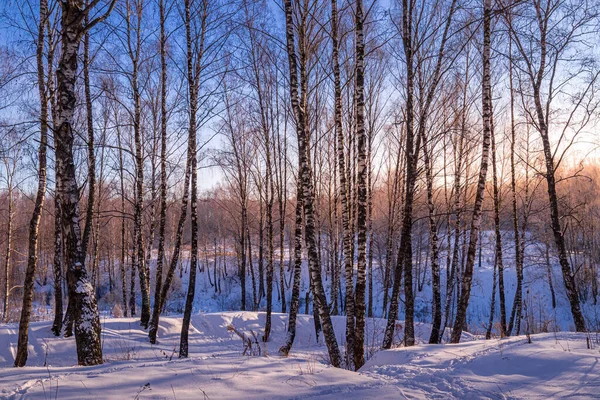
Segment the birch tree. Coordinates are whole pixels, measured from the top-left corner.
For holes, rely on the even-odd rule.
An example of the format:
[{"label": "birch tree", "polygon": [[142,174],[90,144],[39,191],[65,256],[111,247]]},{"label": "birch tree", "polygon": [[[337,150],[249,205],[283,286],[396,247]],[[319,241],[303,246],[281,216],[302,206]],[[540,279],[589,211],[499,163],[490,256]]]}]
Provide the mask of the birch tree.
[{"label": "birch tree", "polygon": [[337,0],[332,0],[331,34],[332,38],[332,58],[334,82],[334,129],[337,140],[337,150],[339,185],[339,195],[341,203],[342,225],[342,243],[345,284],[346,335],[346,357],[349,368],[354,361],[354,333],[355,329],[354,310],[355,299],[354,294],[354,283],[352,235],[350,224],[350,217],[347,174],[346,169],[344,134],[342,120],[342,91],[341,76],[339,60],[338,13]]},{"label": "birch tree", "polygon": [[365,97],[364,93],[365,81],[365,63],[364,13],[362,0],[357,0],[355,12],[355,56],[356,60],[355,79],[355,98],[357,153],[358,166],[357,189],[357,228],[358,238],[357,243],[358,253],[356,291],[356,309],[355,313],[356,321],[355,335],[354,366],[356,370],[363,366],[365,361],[364,351],[366,306],[365,292],[366,288],[367,246],[367,169],[369,165],[367,158],[367,136],[365,128]]},{"label": "birch tree", "polygon": [[341,357],[331,320],[321,276],[321,267],[318,262],[317,243],[315,235],[313,179],[310,163],[308,161],[308,140],[309,136],[306,113],[307,109],[307,74],[306,65],[307,61],[306,24],[309,15],[308,10],[309,2],[305,1],[300,8],[300,22],[298,26],[298,44],[300,56],[298,61],[296,50],[292,0],[284,0],[286,27],[286,45],[288,56],[290,97],[295,119],[299,156],[299,179],[303,193],[304,225],[310,275],[312,280],[313,291],[315,302],[322,325],[330,360],[334,367],[341,367]]},{"label": "birch tree", "polygon": [[160,89],[160,127],[161,141],[160,164],[160,190],[159,233],[154,300],[154,305],[149,327],[149,339],[150,343],[155,344],[158,325],[158,314],[160,313],[161,295],[163,276],[163,267],[165,260],[165,240],[167,209],[167,125],[168,121],[167,106],[167,35],[165,26],[166,22],[167,12],[164,0],[159,0],[160,30]]},{"label": "birch tree", "polygon": [[[437,87],[445,71],[443,64],[447,57],[446,52],[446,46],[456,7],[457,1],[453,0],[448,10],[448,14],[441,18],[439,26],[443,27],[438,46],[433,48],[433,56],[435,61],[431,76],[431,84],[426,90],[425,101],[417,116],[415,108],[415,77],[417,69],[415,64],[416,56],[428,49],[420,49],[424,45],[419,32],[414,32],[414,24],[421,21],[414,21],[415,16],[423,18],[421,14],[415,11],[416,4],[407,0],[402,0],[402,21],[400,30],[404,55],[406,79],[405,88],[405,127],[406,131],[405,152],[406,178],[404,198],[400,244],[398,252],[387,324],[382,347],[387,349],[391,347],[398,314],[398,304],[402,274],[404,278],[405,310],[404,343],[408,346],[414,345],[414,311],[412,249],[412,231],[415,188],[418,173],[417,166],[422,142],[431,105],[437,92]],[[449,64],[454,60],[455,56],[448,59]],[[415,117],[417,124],[415,128]]]},{"label": "birch tree", "polygon": [[490,142],[490,138],[492,134],[492,121],[493,115],[491,81],[491,39],[492,5],[491,0],[484,0],[483,9],[483,44],[482,63],[483,69],[482,86],[483,140],[482,145],[481,162],[469,234],[469,241],[465,268],[462,280],[461,292],[457,308],[457,312],[450,341],[454,343],[459,343],[466,321],[466,317],[471,291],[471,287],[477,247],[481,226],[482,210],[484,193],[487,174]]},{"label": "birch tree", "polygon": [[[73,151],[73,117],[76,104],[75,86],[77,75],[79,46],[83,36],[95,26],[106,19],[114,7],[116,0],[104,5],[104,12],[88,23],[84,23],[85,19],[91,12],[101,8],[100,0],[94,0],[86,5],[80,1],[61,1],[61,51],[57,73],[57,111],[54,126],[56,157],[57,192],[61,203],[61,217],[65,239],[65,253],[67,260],[67,279],[70,298],[73,304],[73,315],[78,358],[79,365],[94,365],[103,363],[100,336],[100,326],[97,304],[93,289],[88,279],[82,245],[82,238],[79,222],[79,189],[76,179]],[[38,198],[30,227],[30,243],[30,247],[31,277],[32,281],[36,258],[35,244],[45,189],[46,147],[46,138],[43,138],[40,150],[40,166]],[[29,322],[30,307],[24,307],[21,322],[24,332],[20,335],[18,355],[15,360],[15,366],[24,366],[27,356],[27,326]],[[47,4],[43,1],[40,13],[42,22],[47,16]],[[42,130],[47,130],[47,108],[42,113]],[[38,42],[38,70],[40,64],[39,59],[43,48]],[[39,42],[43,43],[43,24],[40,23],[40,37]],[[40,98],[45,98],[45,91],[40,84]],[[42,109],[47,106],[42,99]],[[28,301],[24,297],[24,304]]]},{"label": "birch tree", "polygon": [[[596,102],[592,101],[600,70],[589,63],[589,59],[581,56],[582,50],[591,46],[592,25],[596,14],[585,4],[581,6],[562,0],[549,0],[545,1],[528,1],[515,6],[512,19],[508,17],[508,13],[504,14],[514,46],[519,57],[515,64],[527,85],[526,92],[532,99],[534,103],[533,111],[527,111],[533,125],[538,132],[542,142],[545,165],[545,176],[549,201],[550,221],[567,296],[575,328],[579,332],[587,330],[581,307],[574,276],[567,252],[561,219],[562,212],[559,206],[556,171],[564,159],[566,153],[583,129],[590,122],[590,116],[596,107]],[[551,119],[553,113],[557,108],[555,101],[564,97],[571,104],[562,111],[565,123],[556,122]],[[567,82],[578,82],[582,88],[574,93],[566,93],[561,90]],[[566,61],[570,64],[570,71],[565,78],[559,75],[559,70]],[[550,133],[553,127],[557,128],[557,139],[552,139]]]},{"label": "birch tree", "polygon": [[48,133],[49,129],[48,94],[45,78],[44,53],[47,21],[50,17],[47,0],[41,0],[39,8],[38,32],[36,46],[37,84],[40,101],[40,143],[38,153],[38,185],[33,213],[29,225],[29,231],[28,254],[26,272],[23,290],[23,299],[19,327],[18,339],[14,367],[25,367],[28,356],[28,337],[34,286],[34,277],[38,256],[38,232],[46,191]]}]

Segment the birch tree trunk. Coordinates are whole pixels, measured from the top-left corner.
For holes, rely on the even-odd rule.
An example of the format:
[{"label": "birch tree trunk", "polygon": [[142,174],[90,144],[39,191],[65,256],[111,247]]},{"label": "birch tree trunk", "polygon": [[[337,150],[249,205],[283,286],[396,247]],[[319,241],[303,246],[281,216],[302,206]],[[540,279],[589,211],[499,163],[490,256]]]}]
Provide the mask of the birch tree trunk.
[{"label": "birch tree trunk", "polygon": [[[266,121],[266,117],[262,100],[262,96],[259,83],[259,100],[261,111],[262,128],[264,137],[264,142],[266,158],[266,179],[265,186],[266,208],[267,240],[266,290],[266,296],[267,304],[265,331],[263,339],[266,343],[269,339],[271,328],[272,300],[273,294],[273,279],[274,271],[273,260],[274,256],[273,239],[273,211],[274,191],[272,165],[271,157],[270,130]],[[257,76],[257,81],[260,82],[260,80]]]},{"label": "birch tree trunk", "polygon": [[[86,112],[87,141],[88,161],[88,195],[86,208],[85,225],[82,240],[82,251],[85,257],[87,254],[89,239],[91,234],[93,222],[93,211],[95,203],[96,171],[95,146],[95,142],[93,120],[93,109],[90,82],[89,70],[91,61],[90,58],[89,32],[86,32],[84,36],[83,64],[84,92]],[[87,16],[84,23],[89,23]]]},{"label": "birch tree trunk", "polygon": [[[513,223],[513,229],[515,248],[515,263],[517,278],[517,286],[514,298],[509,322],[507,327],[506,320],[506,311],[501,308],[501,312],[504,312],[504,321],[503,328],[507,335],[512,334],[516,316],[516,328],[517,336],[520,329],[520,324],[522,305],[522,287],[523,275],[522,270],[523,266],[521,246],[519,226],[519,219],[517,207],[516,179],[515,166],[515,150],[516,132],[514,118],[514,99],[513,76],[512,43],[512,36],[509,41],[509,74],[510,96],[511,128],[511,180]],[[502,281],[501,286],[503,288],[503,277],[501,276]],[[504,301],[501,297],[501,303]]]},{"label": "birch tree trunk", "polygon": [[387,349],[391,347],[398,313],[398,306],[402,273],[404,277],[405,311],[404,339],[405,345],[410,346],[414,345],[414,305],[412,271],[412,217],[415,187],[417,171],[416,170],[421,137],[416,137],[417,142],[415,147],[414,110],[414,51],[412,38],[413,34],[413,3],[406,0],[402,0],[402,40],[406,63],[406,146],[405,150],[406,164],[406,178],[401,236],[392,291],[392,297],[390,303],[390,310],[384,338],[383,347]]},{"label": "birch tree trunk", "polygon": [[309,269],[314,293],[315,304],[318,310],[331,363],[335,367],[339,367],[341,363],[341,358],[331,319],[321,276],[321,269],[318,263],[317,243],[315,235],[315,226],[313,205],[314,201],[311,166],[308,161],[308,130],[306,114],[307,79],[306,64],[305,32],[303,24],[308,14],[307,10],[308,4],[303,7],[302,14],[303,22],[300,26],[299,32],[300,64],[300,82],[303,100],[301,105],[299,98],[298,71],[295,47],[292,0],[284,0],[286,23],[286,39],[289,67],[290,89],[290,96],[295,117],[299,156],[299,176],[303,193],[303,200],[305,237],[308,254]]},{"label": "birch tree trunk", "polygon": [[355,340],[355,307],[354,284],[352,235],[351,231],[347,175],[346,168],[344,136],[342,121],[342,99],[341,76],[339,61],[338,14],[337,0],[332,0],[332,16],[331,20],[332,28],[332,39],[333,47],[332,56],[334,79],[334,127],[337,140],[337,150],[339,182],[339,196],[341,200],[342,212],[342,241],[345,288],[346,332],[346,361],[348,369],[353,369]]},{"label": "birch tree trunk", "polygon": [[30,221],[29,228],[28,257],[23,292],[23,299],[19,327],[17,347],[14,365],[16,367],[25,367],[28,355],[28,336],[33,298],[35,270],[38,256],[37,250],[39,225],[46,191],[46,181],[48,125],[48,104],[47,89],[44,80],[44,64],[43,60],[44,50],[45,27],[49,14],[47,0],[40,0],[38,33],[36,47],[37,75],[40,100],[40,143],[38,153],[38,187],[32,216]]},{"label": "birch tree trunk", "polygon": [[[498,267],[497,260],[497,253],[495,257],[493,269],[492,292],[491,297],[490,310],[486,332],[485,338],[487,340],[491,339],[491,335],[493,326],[496,298],[496,293],[497,271]],[[479,254],[479,258],[481,266],[482,251],[480,243]]]},{"label": "birch tree trunk", "polygon": [[441,336],[444,332],[440,332],[442,314],[441,305],[441,285],[439,259],[439,252],[437,224],[435,218],[435,206],[433,192],[433,180],[432,165],[427,140],[423,139],[423,150],[426,178],[427,196],[429,231],[429,235],[431,255],[432,291],[432,327],[429,341],[430,345],[439,343]]},{"label": "birch tree trunk", "polygon": [[367,162],[367,181],[368,193],[367,216],[367,231],[369,239],[368,250],[368,259],[367,263],[368,273],[368,300],[367,317],[372,318],[373,316],[373,269],[374,247],[373,215],[373,196],[374,188],[372,174],[372,154],[373,134],[373,130],[369,129],[368,139]]},{"label": "birch tree trunk", "polygon": [[82,236],[80,227],[79,192],[76,175],[73,152],[74,133],[73,131],[74,115],[76,104],[75,90],[78,62],[77,58],[81,39],[92,27],[106,19],[114,7],[116,0],[111,1],[106,12],[88,23],[84,24],[85,18],[98,3],[98,0],[94,0],[84,8],[81,2],[61,2],[62,15],[61,20],[61,47],[62,51],[57,72],[58,96],[55,131],[57,191],[61,204],[61,215],[65,240],[65,254],[67,261],[67,279],[72,310],[79,365],[94,365],[103,363],[100,333],[101,329],[97,304],[93,289],[88,279],[82,245]]},{"label": "birch tree trunk", "polygon": [[[470,64],[467,58],[467,64],[465,70],[465,81],[462,96],[461,124],[458,141],[458,152],[454,151],[454,193],[453,212],[455,216],[453,240],[451,238],[452,235],[448,232],[448,246],[447,269],[450,264],[450,270],[447,274],[445,307],[444,312],[444,322],[441,330],[440,343],[447,326],[452,323],[452,305],[455,294],[455,284],[459,274],[458,269],[460,234],[461,234],[462,210],[460,197],[462,192],[461,183],[461,176],[465,157],[466,127],[467,88],[466,83],[469,79]],[[450,215],[448,215],[448,231],[450,226]],[[465,190],[467,179],[465,171]],[[452,253],[450,256],[450,246],[452,246]],[[458,298],[458,289],[456,295]],[[446,177],[446,170],[444,174]]]},{"label": "birch tree trunk", "polygon": [[13,193],[14,189],[14,180],[18,155],[15,155],[13,160],[5,159],[6,170],[8,207],[7,208],[8,216],[6,226],[6,252],[4,262],[4,281],[5,285],[3,307],[3,321],[8,323],[8,308],[10,288],[10,273],[11,266],[10,264],[12,252],[13,232],[14,208],[14,197]]},{"label": "birch tree trunk", "polygon": [[[556,170],[555,158],[556,150],[552,148],[549,136],[549,129],[552,100],[558,95],[560,88],[565,82],[557,82],[557,68],[560,62],[571,49],[586,33],[580,31],[589,17],[588,9],[582,6],[582,17],[575,14],[579,9],[566,9],[561,2],[553,3],[539,3],[533,2],[528,6],[533,7],[531,25],[536,30],[526,33],[533,36],[535,54],[531,53],[530,43],[522,43],[522,38],[509,18],[507,22],[514,43],[517,47],[531,87],[535,111],[532,117],[536,119],[535,126],[541,137],[546,170],[544,174],[546,180],[550,214],[550,225],[553,233],[566,292],[576,331],[584,332],[586,328],[573,272],[571,268],[561,225],[561,213],[559,208],[555,174]],[[580,100],[576,102],[570,112],[569,121],[574,115],[582,101],[593,85],[598,76],[597,73],[583,93]],[[559,24],[569,18],[569,24]],[[572,74],[577,76],[581,69]],[[523,243],[520,250],[523,254]]]},{"label": "birch tree trunk", "polygon": [[465,267],[462,279],[461,293],[451,337],[451,343],[459,343],[465,323],[471,289],[477,244],[481,222],[483,199],[488,166],[490,139],[492,132],[492,121],[491,74],[490,58],[491,46],[491,32],[492,4],[491,0],[484,0],[483,21],[483,62],[482,97],[483,123],[483,137],[481,163],[475,200],[469,236],[469,242]]},{"label": "birch tree trunk", "polygon": [[[136,19],[135,28],[132,24],[131,7],[128,0],[126,4],[127,12],[126,20],[128,53],[132,63],[131,82],[131,87],[134,104],[133,122],[135,150],[135,167],[136,171],[133,228],[134,247],[133,264],[132,268],[138,271],[142,304],[141,305],[140,324],[144,329],[148,328],[150,316],[149,285],[149,279],[146,268],[142,227],[143,211],[144,173],[144,164],[142,143],[141,110],[141,96],[139,84],[139,75],[141,44],[141,34],[142,4],[138,2],[133,6]],[[132,43],[132,29],[135,29],[135,42]]]},{"label": "birch tree trunk", "polygon": [[189,142],[191,178],[191,202],[190,206],[191,224],[191,248],[188,287],[182,324],[179,358],[188,357],[188,338],[190,322],[195,294],[198,257],[198,226],[197,197],[198,193],[197,184],[197,117],[200,70],[200,58],[203,54],[204,37],[206,30],[206,3],[203,3],[200,13],[200,38],[196,39],[200,41],[199,47],[195,56],[192,41],[192,33],[191,0],[185,0],[185,16],[187,63],[187,76],[189,96]]},{"label": "birch tree trunk", "polygon": [[294,248],[294,259],[293,282],[289,316],[288,319],[288,326],[285,344],[278,350],[281,354],[287,357],[291,350],[296,334],[296,322],[299,305],[300,288],[302,264],[302,226],[303,222],[302,211],[302,191],[300,188],[300,183],[298,180],[297,185],[297,201],[295,215]]},{"label": "birch tree trunk", "polygon": [[[179,262],[179,258],[181,253],[183,230],[187,215],[188,203],[190,189],[191,165],[194,154],[190,147],[190,143],[188,143],[187,153],[186,169],[183,187],[184,190],[181,202],[179,219],[174,233],[175,237],[173,251],[168,270],[164,282],[160,291],[160,300],[158,303],[155,301],[151,325],[156,329],[158,328],[160,315],[165,306],[168,293],[173,280],[175,271]],[[149,340],[157,340],[153,338],[149,335]],[[154,330],[152,335],[157,335]],[[157,294],[155,292],[155,300]]]},{"label": "birch tree trunk", "polygon": [[[392,345],[396,321],[398,314],[398,298],[400,293],[401,273],[404,273],[405,314],[404,343],[407,347],[415,344],[414,329],[414,308],[412,252],[412,241],[413,207],[416,181],[419,173],[417,167],[422,141],[426,131],[426,125],[430,107],[433,101],[438,85],[443,74],[442,68],[445,55],[446,45],[456,6],[456,0],[453,0],[443,25],[444,27],[436,57],[436,62],[431,78],[431,83],[426,91],[425,102],[420,109],[417,131],[415,133],[415,110],[414,101],[415,79],[415,55],[420,45],[413,42],[413,15],[415,4],[407,0],[402,0],[402,29],[401,34],[406,63],[406,119],[405,123],[406,131],[406,145],[405,149],[406,173],[404,204],[402,219],[402,227],[395,274],[386,329],[383,342],[383,348],[389,349]],[[417,72],[421,69],[417,64]]]},{"label": "birch tree trunk", "polygon": [[[388,308],[387,304],[389,296],[389,291],[391,283],[392,267],[394,255],[394,240],[396,233],[396,214],[397,214],[400,180],[399,172],[402,158],[400,152],[401,148],[399,144],[399,150],[396,159],[395,167],[393,171],[393,181],[391,193],[388,193],[388,210],[386,244],[385,266],[383,286],[384,286],[382,314],[385,318]],[[400,137],[400,142],[403,140]]]},{"label": "birch tree trunk", "polygon": [[586,328],[585,321],[582,313],[574,277],[570,266],[560,220],[560,216],[556,186],[555,171],[553,155],[549,140],[547,123],[543,117],[542,106],[540,100],[540,88],[535,88],[534,100],[538,117],[538,123],[544,151],[546,171],[545,175],[547,183],[547,189],[549,198],[551,227],[553,232],[566,291],[570,306],[575,328],[577,332],[585,332]]},{"label": "birch tree trunk", "polygon": [[55,231],[54,240],[55,240],[53,265],[54,279],[55,303],[55,313],[52,331],[55,336],[60,336],[62,331],[63,315],[63,295],[62,291],[63,271],[63,243],[62,226],[60,200],[59,200],[58,196],[55,196],[55,212],[54,227]]},{"label": "birch tree trunk", "polygon": [[161,124],[160,128],[161,132],[160,179],[160,189],[159,236],[155,284],[154,305],[149,327],[149,340],[151,344],[156,344],[157,340],[157,334],[161,300],[161,292],[163,283],[163,266],[165,259],[165,239],[166,223],[167,201],[167,167],[166,163],[167,155],[167,123],[168,119],[167,112],[167,71],[166,52],[167,38],[165,26],[166,21],[166,17],[164,0],[160,0],[159,4],[160,24],[160,48],[161,76],[160,80]]},{"label": "birch tree trunk", "polygon": [[354,367],[356,371],[365,363],[364,352],[366,302],[365,298],[366,282],[366,275],[367,215],[367,170],[368,166],[366,150],[367,144],[367,137],[365,129],[364,62],[365,44],[363,28],[364,24],[364,16],[362,0],[357,0],[355,15],[355,56],[356,60],[355,75],[355,103],[358,172],[357,181],[357,249],[358,249],[355,314],[356,318],[354,358]]},{"label": "birch tree trunk", "polygon": [[[504,294],[504,273],[502,240],[500,226],[500,206],[501,202],[497,175],[495,134],[492,131],[491,138],[492,162],[493,186],[494,220],[495,232],[495,267],[497,271],[498,286],[500,305],[500,311],[501,337],[507,336],[506,325],[505,292]],[[492,304],[495,304],[495,284],[494,286]],[[493,307],[490,317],[490,321],[494,320],[492,317],[494,309]],[[516,247],[514,252],[519,252],[520,248]],[[510,156],[514,162],[514,154]],[[515,244],[519,241],[517,237]],[[517,284],[519,292],[519,281]],[[518,238],[518,229],[517,236]]]},{"label": "birch tree trunk", "polygon": [[[279,172],[278,185],[278,191],[279,223],[280,234],[279,235],[279,271],[281,298],[282,303],[281,308],[281,313],[286,313],[287,305],[285,293],[285,281],[284,258],[285,251],[284,247],[285,231],[286,218],[287,198],[287,138],[282,139],[284,140],[283,147],[281,143],[283,141],[278,136],[277,146],[278,163],[275,163]],[[280,135],[279,130],[277,128],[278,135]]]},{"label": "birch tree trunk", "polygon": [[[126,198],[125,194],[124,177],[123,154],[121,139],[121,135],[118,120],[118,113],[115,109],[115,117],[117,136],[117,144],[119,148],[118,152],[119,162],[119,173],[121,197],[121,243],[120,266],[120,272],[122,284],[122,292],[123,314],[126,318],[128,315],[127,287],[126,276],[126,268],[125,270],[127,248],[126,231],[125,202]],[[130,316],[134,316],[134,308],[131,308],[131,312]]]}]

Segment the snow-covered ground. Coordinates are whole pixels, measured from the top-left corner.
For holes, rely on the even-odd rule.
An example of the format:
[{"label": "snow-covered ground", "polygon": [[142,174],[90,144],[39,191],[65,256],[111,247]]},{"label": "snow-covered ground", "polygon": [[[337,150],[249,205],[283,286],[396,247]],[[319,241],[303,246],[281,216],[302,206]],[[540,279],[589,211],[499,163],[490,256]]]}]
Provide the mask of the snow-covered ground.
[{"label": "snow-covered ground", "polygon": [[532,335],[530,344],[525,336],[496,340],[477,340],[454,345],[421,345],[410,348],[401,348],[377,353],[360,371],[366,375],[397,386],[407,398],[460,399],[553,399],[559,398],[582,399],[600,398],[600,354],[596,335],[591,338],[590,350],[587,346],[586,334],[560,332]]},{"label": "snow-covered ground", "polygon": [[[415,274],[415,308],[417,347],[380,351],[386,320],[368,318],[366,337],[367,364],[357,373],[328,366],[325,344],[315,338],[312,316],[298,316],[298,333],[290,358],[278,356],[278,349],[283,344],[287,325],[287,314],[274,314],[271,340],[244,354],[243,342],[229,327],[261,339],[266,313],[231,311],[239,308],[241,301],[240,285],[235,273],[235,255],[228,256],[229,275],[222,275],[217,290],[208,276],[214,273],[214,259],[203,257],[205,269],[198,276],[190,337],[190,358],[179,360],[178,356],[181,316],[187,284],[187,273],[177,274],[167,305],[167,315],[161,318],[158,345],[150,345],[136,318],[111,318],[119,299],[102,288],[99,304],[102,312],[104,365],[92,367],[76,367],[75,339],[55,338],[50,331],[51,321],[32,322],[30,333],[30,353],[26,368],[12,368],[16,347],[18,323],[0,325],[0,399],[239,399],[310,398],[351,399],[448,398],[464,399],[497,398],[600,398],[600,334],[580,334],[565,332],[574,329],[558,263],[552,258],[550,272],[556,294],[556,308],[552,308],[544,248],[533,242],[527,247],[524,287],[524,315],[521,332],[543,332],[532,336],[532,344],[524,336],[506,339],[481,340],[489,319],[493,274],[494,236],[485,231],[481,255],[476,266],[467,320],[469,333],[464,333],[460,345],[428,345],[431,316],[431,282],[429,269],[424,262]],[[505,279],[508,313],[511,309],[516,283],[511,248],[506,244]],[[374,316],[383,316],[383,295],[381,269],[374,265]],[[600,307],[589,298],[582,305],[590,331],[600,329]],[[344,343],[345,317],[333,316],[339,345]],[[305,311],[305,292],[308,286],[307,268],[303,268],[299,309]],[[52,307],[37,305],[36,318],[52,318]],[[279,285],[274,285],[274,310],[280,309]],[[247,303],[252,301],[252,289],[250,279],[246,279]],[[402,329],[398,329],[396,343],[402,342]],[[494,321],[498,321],[499,305],[497,300]],[[325,281],[326,292],[330,294],[330,281]],[[285,297],[289,304],[290,289],[286,288]],[[404,318],[404,307],[400,307],[400,319]],[[264,311],[264,298],[257,309]],[[442,286],[445,290],[445,271],[442,275]],[[445,264],[445,252],[439,260]]]},{"label": "snow-covered ground", "polygon": [[[244,348],[241,339],[227,328],[231,325],[247,335],[262,335],[265,314],[252,312],[201,313],[193,317],[190,338],[190,359],[177,359],[181,318],[162,317],[158,345],[152,346],[134,318],[108,318],[103,321],[103,345],[105,364],[93,367],[76,367],[75,340],[52,337],[49,322],[35,322],[31,328],[28,367],[17,369],[12,367],[17,337],[17,324],[0,325],[0,398],[17,399],[255,399],[306,398],[332,399],[467,398],[600,398],[600,344],[596,334],[555,333],[532,335],[532,344],[524,337],[485,341],[466,333],[460,345],[423,345],[429,334],[429,324],[418,324],[416,329],[421,345],[378,352],[385,321],[371,318],[367,325],[367,349],[369,360],[359,373],[333,368],[327,365],[326,347],[315,340],[313,322],[310,316],[301,315],[294,349],[288,358],[279,357],[277,350],[284,340],[287,318],[285,314],[274,314],[272,338],[268,344],[260,344],[261,355],[243,355]],[[334,317],[335,330],[340,344],[344,334],[344,317]]]}]

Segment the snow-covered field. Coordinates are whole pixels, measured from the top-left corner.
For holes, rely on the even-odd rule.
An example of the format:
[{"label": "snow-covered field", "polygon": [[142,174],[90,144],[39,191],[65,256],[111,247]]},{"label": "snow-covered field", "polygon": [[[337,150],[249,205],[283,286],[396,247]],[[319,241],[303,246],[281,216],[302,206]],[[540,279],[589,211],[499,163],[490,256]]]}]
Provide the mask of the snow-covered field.
[{"label": "snow-covered field", "polygon": [[[288,358],[279,357],[277,350],[284,340],[287,315],[274,314],[272,338],[268,344],[261,343],[260,355],[243,355],[244,347],[240,338],[226,328],[230,325],[250,336],[252,331],[260,338],[266,314],[251,312],[220,312],[195,315],[192,319],[189,359],[177,359],[181,318],[162,317],[158,345],[152,346],[134,318],[107,319],[103,320],[103,344],[105,364],[93,367],[77,367],[74,338],[54,338],[50,331],[51,322],[35,322],[31,328],[28,367],[17,369],[12,367],[16,343],[17,324],[0,325],[0,397],[10,399],[241,399],[310,398],[328,399],[473,398],[600,398],[600,343],[596,334],[556,333],[533,335],[531,344],[525,337],[485,341],[466,333],[460,345],[421,345],[378,352],[385,321],[374,319],[368,321],[367,348],[369,360],[359,373],[327,366],[325,345],[315,340],[312,317],[301,315],[294,349]],[[333,317],[338,339],[342,344],[344,317]],[[422,342],[429,334],[428,324],[417,324],[416,331]]]},{"label": "snow-covered field", "polygon": [[[424,345],[379,352],[361,370],[364,374],[394,384],[407,398],[462,399],[554,399],[559,398],[582,399],[600,398],[600,351],[598,347],[588,349],[586,335],[562,332],[532,335],[530,344],[525,336],[497,340],[476,340],[454,345]],[[597,340],[590,347],[598,346]]]}]

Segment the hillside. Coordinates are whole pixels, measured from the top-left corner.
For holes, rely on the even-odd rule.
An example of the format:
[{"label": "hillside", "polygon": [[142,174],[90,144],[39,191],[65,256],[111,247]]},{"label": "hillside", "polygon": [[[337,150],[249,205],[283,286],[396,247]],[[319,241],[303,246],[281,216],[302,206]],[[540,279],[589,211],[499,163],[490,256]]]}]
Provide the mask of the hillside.
[{"label": "hillside", "polygon": [[[533,335],[531,345],[525,337],[485,341],[466,333],[460,345],[418,345],[412,348],[399,348],[387,351],[377,351],[384,321],[377,319],[368,320],[369,362],[357,373],[327,366],[325,345],[315,340],[312,317],[300,315],[295,345],[290,357],[284,358],[276,353],[284,338],[287,316],[279,313],[274,316],[273,335],[270,343],[260,343],[260,356],[256,348],[245,355],[242,341],[228,326],[251,337],[253,331],[259,338],[264,322],[264,313],[244,312],[199,314],[193,317],[190,338],[190,359],[177,359],[181,319],[170,317],[162,318],[159,334],[160,342],[156,347],[149,344],[145,333],[132,318],[106,318],[103,322],[103,344],[105,364],[92,367],[77,367],[74,338],[56,338],[51,335],[49,322],[32,323],[30,340],[31,346],[28,368],[12,369],[17,330],[15,325],[0,326],[0,397],[10,399],[266,399],[282,398],[289,399],[314,398],[322,399],[475,398],[589,398],[598,394],[600,378],[598,336],[591,336],[591,349],[586,349],[586,335],[567,333]],[[344,317],[334,317],[339,342],[343,336]],[[428,324],[418,324],[417,334],[421,340],[429,335]]]}]

